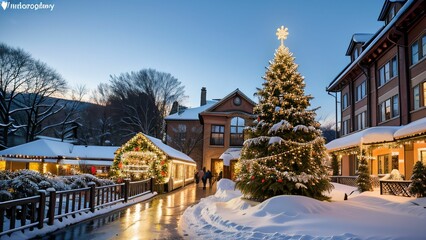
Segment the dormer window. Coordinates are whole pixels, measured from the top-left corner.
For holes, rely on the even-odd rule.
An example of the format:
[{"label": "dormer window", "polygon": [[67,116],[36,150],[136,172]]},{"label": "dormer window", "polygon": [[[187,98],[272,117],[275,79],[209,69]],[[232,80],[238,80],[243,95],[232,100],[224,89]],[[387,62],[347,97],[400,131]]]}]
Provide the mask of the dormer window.
[{"label": "dormer window", "polygon": [[352,61],[354,61],[357,57],[358,59],[358,57],[360,54],[360,49],[357,47],[355,47],[353,51],[353,57]]},{"label": "dormer window", "polygon": [[395,5],[391,6],[390,8],[387,16],[386,23],[387,24],[394,18],[396,14]]}]

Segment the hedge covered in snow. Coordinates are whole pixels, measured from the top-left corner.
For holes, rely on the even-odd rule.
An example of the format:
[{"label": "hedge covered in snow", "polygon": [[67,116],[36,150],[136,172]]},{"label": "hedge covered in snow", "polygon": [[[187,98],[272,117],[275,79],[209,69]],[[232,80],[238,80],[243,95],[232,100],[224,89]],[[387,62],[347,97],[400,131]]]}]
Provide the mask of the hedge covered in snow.
[{"label": "hedge covered in snow", "polygon": [[90,174],[86,174],[67,176],[56,176],[49,173],[45,174],[42,174],[38,172],[24,169],[25,170],[13,171],[0,171],[0,202],[15,199],[33,196],[38,194],[38,190],[45,190],[49,188],[53,188],[58,191],[82,188],[87,187],[87,183],[94,182],[97,186],[101,186],[114,184],[113,180],[99,179]]}]

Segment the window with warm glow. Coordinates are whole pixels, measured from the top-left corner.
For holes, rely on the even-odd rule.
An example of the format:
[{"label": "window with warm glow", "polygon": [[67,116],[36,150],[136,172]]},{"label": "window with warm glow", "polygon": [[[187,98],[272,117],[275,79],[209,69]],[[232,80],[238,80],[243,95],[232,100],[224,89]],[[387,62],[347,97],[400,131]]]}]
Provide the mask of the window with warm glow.
[{"label": "window with warm glow", "polygon": [[224,145],[224,125],[212,125],[211,128],[211,132],[210,145]]},{"label": "window with warm glow", "polygon": [[243,131],[244,131],[245,124],[245,120],[243,118],[237,117],[235,117],[231,119],[230,136],[230,145],[233,146],[242,146],[244,141]]},{"label": "window with warm glow", "polygon": [[386,100],[379,104],[379,109],[378,107],[379,115],[379,121],[382,122],[386,121],[395,117],[399,116],[399,96],[397,95],[394,96]]}]

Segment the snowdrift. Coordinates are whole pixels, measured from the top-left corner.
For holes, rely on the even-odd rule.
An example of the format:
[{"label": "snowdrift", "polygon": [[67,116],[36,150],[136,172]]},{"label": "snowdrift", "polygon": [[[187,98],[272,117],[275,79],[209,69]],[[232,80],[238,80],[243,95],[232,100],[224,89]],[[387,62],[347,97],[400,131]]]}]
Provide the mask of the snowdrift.
[{"label": "snowdrift", "polygon": [[[235,185],[231,180],[223,179],[218,182],[218,188],[215,195],[203,199],[197,204],[187,209],[180,220],[179,226],[181,234],[192,239],[279,239],[423,239],[426,233],[425,225],[426,217],[425,200],[421,199],[407,198],[405,202],[400,203],[367,194],[353,193],[348,201],[330,202],[324,202],[301,196],[291,196],[285,195],[277,196],[260,203],[256,203],[242,199],[240,192],[234,190]],[[330,193],[334,196],[339,196],[343,193],[350,194],[355,189],[335,183],[335,189],[339,194]]]}]

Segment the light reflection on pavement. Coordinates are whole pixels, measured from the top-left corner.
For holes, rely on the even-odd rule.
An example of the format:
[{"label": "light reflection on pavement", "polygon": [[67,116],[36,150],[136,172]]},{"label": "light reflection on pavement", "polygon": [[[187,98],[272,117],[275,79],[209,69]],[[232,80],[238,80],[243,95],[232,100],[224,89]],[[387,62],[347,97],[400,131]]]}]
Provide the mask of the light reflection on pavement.
[{"label": "light reflection on pavement", "polygon": [[157,196],[153,200],[136,204],[119,212],[112,213],[102,217],[77,224],[65,228],[38,239],[49,240],[65,240],[80,239],[99,240],[112,239],[116,240],[121,239],[129,240],[144,239],[182,239],[183,237],[178,234],[177,225],[181,216],[186,208],[196,203],[202,198],[206,197],[215,193],[216,185],[205,190],[192,184],[183,188],[170,193]]}]

